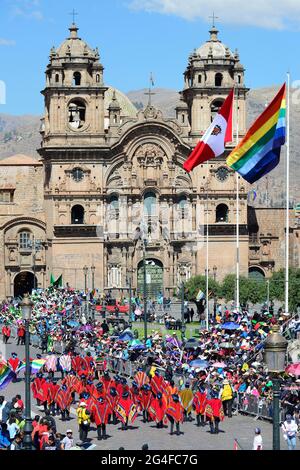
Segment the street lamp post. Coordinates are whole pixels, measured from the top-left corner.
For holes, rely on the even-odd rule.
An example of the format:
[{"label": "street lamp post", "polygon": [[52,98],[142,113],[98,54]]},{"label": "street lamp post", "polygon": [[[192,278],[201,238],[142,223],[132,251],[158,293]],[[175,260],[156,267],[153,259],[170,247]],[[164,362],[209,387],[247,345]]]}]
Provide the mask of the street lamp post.
[{"label": "street lamp post", "polygon": [[22,310],[22,316],[25,322],[25,359],[26,363],[25,376],[25,415],[24,438],[24,450],[32,450],[32,434],[33,426],[32,428],[31,409],[31,400],[30,377],[31,370],[30,359],[30,337],[29,326],[31,317],[31,313],[33,304],[30,299],[28,294],[25,294],[23,300],[20,305]]},{"label": "street lamp post", "polygon": [[272,334],[267,339],[265,343],[264,361],[268,368],[268,372],[272,375],[273,389],[273,450],[280,450],[280,383],[279,374],[285,371],[285,361],[288,342],[280,333],[280,329],[278,325],[274,325]]},{"label": "street lamp post", "polygon": [[131,322],[132,314],[132,279],[131,274],[132,276],[132,270],[130,269],[128,269],[127,281],[129,290],[129,322]]},{"label": "street lamp post", "polygon": [[270,281],[271,280],[267,279],[267,306],[268,316],[270,312]]},{"label": "street lamp post", "polygon": [[40,240],[36,240],[34,237],[33,240],[29,240],[28,243],[28,248],[30,248],[32,252],[33,270],[34,279],[33,280],[33,286],[34,290],[38,287],[36,281],[36,258],[37,252],[42,250],[42,241]]},{"label": "street lamp post", "polygon": [[147,294],[146,290],[147,286],[146,277],[146,240],[147,239],[143,238],[143,293],[144,313],[144,340],[146,345],[147,337]]},{"label": "street lamp post", "polygon": [[86,266],[84,266],[83,269],[85,281],[84,280],[85,284],[85,294],[87,290],[87,279],[88,267]]},{"label": "street lamp post", "polygon": [[184,340],[185,327],[184,316],[184,281],[182,281],[181,286],[181,323],[182,325],[181,327],[181,331],[182,343]]},{"label": "street lamp post", "polygon": [[92,290],[96,289],[95,288],[95,266],[93,265],[91,266],[92,280]]},{"label": "street lamp post", "polygon": [[[214,289],[214,307],[213,312],[214,322],[216,318],[216,294]],[[213,276],[215,283],[216,281],[217,271],[217,267],[215,264],[213,267]]]}]

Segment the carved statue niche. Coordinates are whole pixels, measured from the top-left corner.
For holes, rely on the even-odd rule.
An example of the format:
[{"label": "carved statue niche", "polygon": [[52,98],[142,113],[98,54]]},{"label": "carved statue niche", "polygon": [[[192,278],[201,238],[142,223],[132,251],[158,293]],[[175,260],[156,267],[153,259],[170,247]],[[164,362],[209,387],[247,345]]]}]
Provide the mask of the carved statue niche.
[{"label": "carved statue niche", "polygon": [[155,144],[144,144],[138,148],[135,155],[140,166],[147,167],[160,167],[162,164],[166,155],[164,151],[163,151],[161,147]]}]

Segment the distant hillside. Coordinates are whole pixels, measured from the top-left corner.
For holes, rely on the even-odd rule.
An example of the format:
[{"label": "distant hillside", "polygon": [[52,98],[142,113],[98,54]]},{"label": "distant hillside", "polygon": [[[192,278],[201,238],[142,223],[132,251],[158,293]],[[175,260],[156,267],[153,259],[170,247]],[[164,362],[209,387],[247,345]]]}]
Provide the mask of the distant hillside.
[{"label": "distant hillside", "polygon": [[[15,116],[0,114],[0,159],[15,154],[26,154],[38,158],[36,150],[40,145],[41,138],[39,133],[40,117],[27,115],[21,116]],[[285,152],[283,152],[280,165],[267,177],[263,178],[258,184],[253,187],[257,190],[257,198],[254,205],[269,205],[274,207],[283,206],[285,199]],[[300,202],[300,196],[299,185],[300,179],[300,165],[295,162],[299,162],[300,154],[300,135],[299,130],[300,104],[292,104],[291,115],[291,170],[290,174],[291,192],[291,203]],[[278,86],[253,90],[249,91],[247,112],[248,116],[248,126],[262,112],[266,104],[270,102],[278,90]],[[152,98],[152,102],[157,108],[161,109],[165,117],[175,117],[175,108],[179,101],[179,96],[177,91],[169,89],[154,89],[155,94]],[[149,90],[143,89],[142,90],[132,91],[128,93],[128,97],[138,109],[143,108],[148,103],[148,96],[144,94]]]}]

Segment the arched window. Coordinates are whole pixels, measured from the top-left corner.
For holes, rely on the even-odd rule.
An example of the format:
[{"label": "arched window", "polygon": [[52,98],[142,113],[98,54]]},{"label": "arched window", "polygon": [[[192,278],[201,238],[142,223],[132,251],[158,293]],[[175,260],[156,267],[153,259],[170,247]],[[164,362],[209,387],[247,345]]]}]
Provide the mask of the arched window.
[{"label": "arched window", "polygon": [[110,213],[115,216],[113,217],[116,219],[120,218],[119,217],[119,200],[117,195],[112,195],[110,199]]},{"label": "arched window", "polygon": [[81,100],[73,100],[69,105],[69,123],[74,129],[78,129],[82,127],[83,126],[85,122],[86,112],[86,108],[84,104]]},{"label": "arched window", "polygon": [[216,221],[217,223],[221,222],[226,223],[228,222],[228,211],[229,213],[228,206],[225,204],[221,204],[217,206],[216,211]]},{"label": "arched window", "polygon": [[202,75],[198,75],[198,83],[202,83]]},{"label": "arched window", "polygon": [[147,192],[144,196],[144,213],[148,216],[155,215],[156,211],[156,197],[155,193],[151,192]]},{"label": "arched window", "polygon": [[96,76],[96,83],[99,83],[100,81],[100,76],[98,73]]},{"label": "arched window", "polygon": [[178,210],[179,208],[181,218],[183,219],[185,218],[185,214],[187,207],[187,197],[185,195],[181,195],[178,201]]},{"label": "arched window", "polygon": [[218,87],[222,86],[223,76],[221,73],[217,73],[215,76],[215,86]]},{"label": "arched window", "polygon": [[213,102],[211,105],[211,121],[212,123],[216,115],[219,111],[221,107],[222,106],[224,101],[220,99],[218,99],[214,101]]},{"label": "arched window", "polygon": [[79,72],[75,72],[73,75],[73,85],[78,86],[82,85],[81,84],[81,73]]},{"label": "arched window", "polygon": [[31,240],[31,232],[27,231],[23,231],[19,233],[19,248],[22,249],[26,249],[30,248]]},{"label": "arched window", "polygon": [[71,216],[71,223],[74,224],[84,224],[84,208],[80,205],[75,205],[74,207],[73,205]]},{"label": "arched window", "polygon": [[59,77],[60,79],[59,74],[56,74],[55,77],[55,82],[58,83],[59,81]]}]

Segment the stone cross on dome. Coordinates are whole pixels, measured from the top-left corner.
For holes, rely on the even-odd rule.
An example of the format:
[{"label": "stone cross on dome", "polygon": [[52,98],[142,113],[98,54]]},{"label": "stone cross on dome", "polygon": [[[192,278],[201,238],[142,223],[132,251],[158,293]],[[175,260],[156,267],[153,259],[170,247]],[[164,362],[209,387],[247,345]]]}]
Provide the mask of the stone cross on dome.
[{"label": "stone cross on dome", "polygon": [[218,38],[218,32],[219,32],[215,25],[215,20],[220,18],[214,15],[216,14],[213,11],[213,15],[208,18],[212,19],[212,27],[210,31],[209,31],[211,36],[210,41],[215,41],[215,42],[219,41]]},{"label": "stone cross on dome", "polygon": [[73,17],[73,24],[75,24],[75,17],[79,15],[78,14],[73,7],[73,11],[69,14]]},{"label": "stone cross on dome", "polygon": [[213,20],[212,23],[212,28],[213,28],[217,27],[215,25],[215,20],[220,18],[214,15],[216,14],[213,12],[213,15],[208,18]]}]

